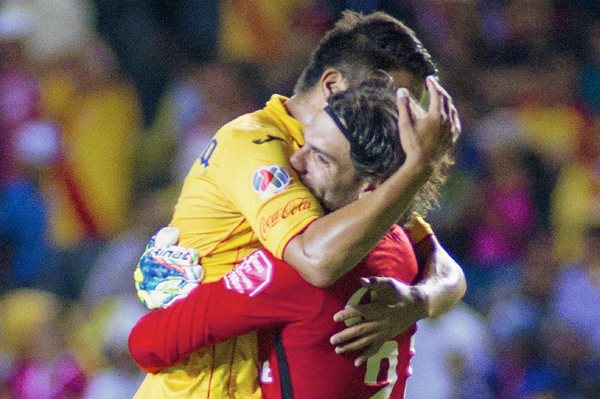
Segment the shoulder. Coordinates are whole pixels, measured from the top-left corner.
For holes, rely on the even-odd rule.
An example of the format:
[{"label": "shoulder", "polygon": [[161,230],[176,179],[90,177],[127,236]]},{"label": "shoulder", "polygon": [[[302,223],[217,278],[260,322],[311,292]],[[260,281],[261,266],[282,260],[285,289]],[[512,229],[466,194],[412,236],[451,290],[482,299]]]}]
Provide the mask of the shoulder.
[{"label": "shoulder", "polygon": [[291,138],[289,134],[281,128],[277,121],[261,110],[248,114],[243,115],[224,125],[217,133],[215,137],[218,141],[233,143],[263,145],[261,144],[272,143],[291,144]]},{"label": "shoulder", "polygon": [[380,240],[377,244],[373,251],[374,252],[388,252],[392,254],[397,253],[412,252],[412,246],[409,238],[404,230],[399,225],[393,225],[390,229]]},{"label": "shoulder", "polygon": [[404,281],[411,282],[416,275],[418,270],[416,257],[409,238],[401,227],[394,225],[380,240],[365,260],[368,267],[375,268],[381,275],[396,276],[400,276]]}]

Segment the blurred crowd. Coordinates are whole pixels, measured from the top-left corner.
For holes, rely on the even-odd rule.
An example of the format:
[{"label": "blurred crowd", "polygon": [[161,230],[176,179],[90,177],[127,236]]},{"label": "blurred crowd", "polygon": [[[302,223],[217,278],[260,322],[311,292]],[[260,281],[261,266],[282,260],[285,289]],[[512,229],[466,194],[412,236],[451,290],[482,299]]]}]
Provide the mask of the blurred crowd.
[{"label": "blurred crowd", "polygon": [[464,301],[441,318],[420,321],[407,399],[563,399],[600,399],[600,2],[593,0],[292,0],[262,1],[172,0],[164,3],[147,0],[3,0],[0,4],[0,398],[130,398],[143,377],[127,354],[126,337],[133,323],[144,311],[135,296],[131,274],[148,238],[169,220],[183,178],[217,128],[238,115],[260,108],[272,93],[289,95],[311,51],[344,9],[389,12],[412,27],[438,62],[440,78],[458,105],[464,129],[456,150],[456,160],[439,207],[427,216],[444,246],[464,268],[469,288]]}]

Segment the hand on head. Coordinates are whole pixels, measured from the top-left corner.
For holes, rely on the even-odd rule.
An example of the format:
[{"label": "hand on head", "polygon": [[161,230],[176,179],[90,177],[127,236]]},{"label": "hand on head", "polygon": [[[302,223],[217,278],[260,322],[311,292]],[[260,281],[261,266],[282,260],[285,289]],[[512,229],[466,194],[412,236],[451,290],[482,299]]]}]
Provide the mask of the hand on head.
[{"label": "hand on head", "polygon": [[457,111],[450,96],[446,90],[430,75],[426,80],[430,101],[427,112],[415,101],[409,95],[408,90],[401,88],[397,90],[397,103],[399,115],[399,133],[402,146],[407,155],[406,162],[412,162],[416,164],[432,164],[440,158],[456,141],[460,135],[461,125]]}]

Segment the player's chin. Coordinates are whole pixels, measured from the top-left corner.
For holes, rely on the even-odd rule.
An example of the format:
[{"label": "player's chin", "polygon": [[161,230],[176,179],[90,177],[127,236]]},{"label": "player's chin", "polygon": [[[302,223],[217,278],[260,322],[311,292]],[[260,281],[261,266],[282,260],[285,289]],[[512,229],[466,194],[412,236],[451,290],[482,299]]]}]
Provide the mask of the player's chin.
[{"label": "player's chin", "polygon": [[308,178],[304,176],[300,176],[299,179],[301,183],[309,189],[313,196],[319,200],[321,203],[322,201],[323,193],[319,192],[321,191],[315,188],[315,187],[312,183]]},{"label": "player's chin", "polygon": [[299,180],[302,184],[310,189],[313,193],[314,195],[314,191],[311,185],[309,180],[306,177],[306,175],[299,174]]}]

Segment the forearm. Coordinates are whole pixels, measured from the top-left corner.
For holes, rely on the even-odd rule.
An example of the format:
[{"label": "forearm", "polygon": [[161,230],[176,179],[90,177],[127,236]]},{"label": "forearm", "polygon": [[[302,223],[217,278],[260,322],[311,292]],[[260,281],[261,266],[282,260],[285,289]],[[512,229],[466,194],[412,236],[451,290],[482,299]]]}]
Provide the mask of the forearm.
[{"label": "forearm", "polygon": [[461,300],[466,291],[466,281],[462,269],[451,257],[444,249],[433,235],[430,235],[417,244],[415,248],[422,270],[422,279],[413,288],[420,304],[420,318],[429,317],[437,317],[447,312],[457,303]]},{"label": "forearm", "polygon": [[426,164],[412,165],[405,164],[384,183],[364,197],[316,220],[301,234],[291,240],[284,252],[284,260],[295,268],[311,284],[322,287],[329,286],[351,269],[365,257],[377,242],[402,215],[419,189],[429,177],[430,170]]},{"label": "forearm", "polygon": [[191,292],[189,296],[176,302],[166,309],[157,309],[147,314],[138,321],[130,333],[129,338],[129,349],[132,356],[138,365],[147,372],[155,373],[172,366],[183,359],[196,349],[202,346],[213,345],[216,341],[213,335],[209,335],[203,327],[205,320],[210,310],[208,306],[211,287],[219,283],[209,283],[199,286]]},{"label": "forearm", "polygon": [[306,283],[296,271],[263,249],[250,256],[222,279],[216,282],[202,284],[193,289],[188,296],[178,300],[167,308],[154,310],[141,318],[131,331],[129,339],[129,350],[138,365],[146,371],[155,373],[172,366],[185,358],[195,350],[253,331],[278,326],[292,322],[314,313],[314,307],[304,298],[313,298],[319,295],[319,290]]}]

